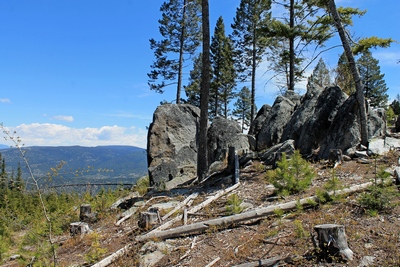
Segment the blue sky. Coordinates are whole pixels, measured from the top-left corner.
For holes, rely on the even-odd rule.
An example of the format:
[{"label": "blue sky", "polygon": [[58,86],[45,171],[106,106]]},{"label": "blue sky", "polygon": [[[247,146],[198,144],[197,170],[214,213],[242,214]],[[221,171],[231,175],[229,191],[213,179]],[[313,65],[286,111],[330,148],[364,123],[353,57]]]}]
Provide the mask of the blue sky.
[{"label": "blue sky", "polygon": [[[146,148],[147,127],[152,122],[152,114],[162,100],[173,101],[175,96],[174,88],[168,88],[165,94],[160,95],[149,90],[147,83],[147,76],[154,57],[149,45],[149,38],[160,39],[158,31],[159,8],[163,1],[159,0],[149,0],[145,1],[129,0],[4,0],[0,2],[0,120],[9,130],[16,130],[26,146],[43,145],[79,145],[86,146],[109,145],[132,145]],[[381,0],[340,0],[337,5],[353,6],[368,10],[367,15],[355,20],[355,26],[350,30],[358,37],[370,36],[389,37],[400,41],[400,33],[397,28],[400,12],[398,0],[386,0],[383,5]],[[391,99],[400,91],[400,86],[398,81],[400,53],[399,44],[393,44],[391,48],[373,51],[373,56],[380,61],[381,70],[385,77]],[[222,14],[228,32],[240,0],[210,0],[211,24],[211,32],[214,28],[216,19]],[[272,81],[266,85],[268,78],[260,69],[258,79],[257,106],[267,103],[271,105],[278,92]],[[322,56],[330,68],[334,68],[342,49],[335,49]],[[334,39],[331,44],[339,44]]]}]

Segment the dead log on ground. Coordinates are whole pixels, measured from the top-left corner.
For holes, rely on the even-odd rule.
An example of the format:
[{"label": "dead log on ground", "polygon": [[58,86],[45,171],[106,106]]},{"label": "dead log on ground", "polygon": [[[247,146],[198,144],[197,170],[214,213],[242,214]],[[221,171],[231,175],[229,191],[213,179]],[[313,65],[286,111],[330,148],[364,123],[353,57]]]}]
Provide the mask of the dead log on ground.
[{"label": "dead log on ground", "polygon": [[[105,267],[109,265],[121,256],[128,252],[132,246],[132,244],[129,244],[109,256],[91,267]],[[147,234],[137,237],[135,241],[144,241],[157,236],[155,233],[159,233],[165,239],[169,235],[172,237],[179,236],[185,233],[177,231],[174,229],[163,231],[156,231],[157,229],[152,231]],[[251,213],[257,217],[263,217],[267,215],[271,215],[275,209],[280,209],[287,208],[291,206],[291,210],[295,208],[297,204],[297,201],[294,201],[290,204],[284,204],[274,205],[272,209],[268,212],[265,211],[268,207],[256,210],[246,212],[246,214]],[[357,192],[362,191],[372,184],[372,182],[368,182],[360,185],[356,185],[342,190],[337,191],[336,194],[348,194]],[[317,198],[316,196],[304,199],[303,198],[303,203],[309,201],[313,199],[316,200]],[[200,223],[205,225],[211,221],[207,221],[202,223]],[[170,230],[175,230],[175,232],[172,236]],[[260,210],[265,212],[264,213],[259,213]],[[333,192],[329,192],[329,194],[333,195]],[[185,227],[189,227],[192,225],[187,225]],[[240,184],[236,184],[235,188]],[[206,227],[202,229],[209,229]],[[238,214],[243,216],[244,212],[243,214]],[[237,215],[232,215],[231,217]],[[242,267],[246,267],[245,265]],[[183,227],[178,227],[179,228]]]},{"label": "dead log on ground", "polygon": [[[270,206],[234,215],[212,219],[207,221],[200,222],[182,226],[162,231],[153,231],[141,236],[136,237],[136,241],[144,241],[152,238],[167,239],[193,233],[203,232],[207,230],[212,226],[227,227],[235,223],[239,223],[245,221],[262,218],[269,215],[273,215],[275,210],[281,210],[285,212],[296,209],[298,204],[305,206],[309,205],[318,201],[318,197],[316,196],[309,197],[280,204]],[[372,182],[368,182],[360,185],[356,185],[342,190],[336,191],[336,194],[345,194],[357,192],[366,188],[372,184]],[[328,193],[332,195],[333,191]]]}]

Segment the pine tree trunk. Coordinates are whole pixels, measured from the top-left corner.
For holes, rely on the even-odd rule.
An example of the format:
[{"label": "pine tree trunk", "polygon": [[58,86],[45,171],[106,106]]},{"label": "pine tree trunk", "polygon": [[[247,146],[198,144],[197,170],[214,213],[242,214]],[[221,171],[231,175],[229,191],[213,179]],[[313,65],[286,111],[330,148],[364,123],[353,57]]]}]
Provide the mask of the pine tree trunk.
[{"label": "pine tree trunk", "polygon": [[208,0],[202,0],[202,18],[203,42],[202,65],[201,87],[200,104],[200,127],[198,135],[198,147],[197,170],[197,174],[199,181],[202,181],[206,176],[208,168],[207,145],[208,116],[208,103],[209,99],[210,77],[210,39],[209,16],[209,4]]},{"label": "pine tree trunk", "polygon": [[185,29],[186,19],[186,0],[184,0],[183,6],[182,17],[182,26],[180,40],[179,60],[178,80],[177,85],[176,104],[179,104],[180,102],[180,98],[182,83],[182,77],[183,63],[184,43],[185,34],[186,28]]},{"label": "pine tree trunk", "polygon": [[346,36],[346,33],[337,10],[336,5],[334,0],[328,0],[328,7],[332,17],[335,23],[335,27],[337,28],[348,62],[354,80],[356,85],[356,97],[358,105],[359,110],[361,139],[361,144],[368,147],[368,137],[367,118],[367,114],[364,93],[363,91],[364,89],[356,63],[352,51],[350,44]]},{"label": "pine tree trunk", "polygon": [[[293,33],[292,34],[289,38],[289,54],[290,52],[289,61],[289,86],[288,90],[290,91],[294,91],[294,74],[295,62],[294,57],[295,59],[294,44],[294,37]],[[290,28],[293,32],[294,29],[294,0],[290,0]]]}]

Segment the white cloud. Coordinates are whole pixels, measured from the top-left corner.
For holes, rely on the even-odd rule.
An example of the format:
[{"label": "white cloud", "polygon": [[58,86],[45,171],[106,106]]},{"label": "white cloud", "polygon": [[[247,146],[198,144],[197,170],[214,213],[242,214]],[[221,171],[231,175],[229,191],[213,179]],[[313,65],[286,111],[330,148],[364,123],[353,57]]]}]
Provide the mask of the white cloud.
[{"label": "white cloud", "polygon": [[74,121],[74,118],[71,116],[61,115],[57,115],[59,116],[53,116],[52,118],[53,120],[64,121],[70,122]]},{"label": "white cloud", "polygon": [[10,99],[6,98],[0,98],[0,102],[3,103],[11,103]]},{"label": "white cloud", "polygon": [[58,124],[52,124],[46,123],[42,124],[36,123],[24,124],[14,127],[9,127],[10,132],[16,132],[16,135],[19,136],[22,142],[26,146],[70,146],[74,145],[87,146],[118,145],[130,145],[145,148],[147,143],[147,131],[143,129],[139,129],[135,127],[106,126],[103,126],[99,128],[73,128]]}]

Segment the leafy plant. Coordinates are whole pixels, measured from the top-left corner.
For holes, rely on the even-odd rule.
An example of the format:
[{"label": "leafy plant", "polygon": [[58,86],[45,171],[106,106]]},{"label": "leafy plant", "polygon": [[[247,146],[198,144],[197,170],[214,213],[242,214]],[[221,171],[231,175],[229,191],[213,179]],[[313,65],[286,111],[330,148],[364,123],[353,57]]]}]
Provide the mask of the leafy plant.
[{"label": "leafy plant", "polygon": [[303,191],[308,188],[316,174],[310,163],[303,159],[302,158],[300,153],[297,149],[288,161],[286,157],[286,153],[283,153],[281,160],[277,162],[278,167],[276,169],[267,171],[266,176],[268,180],[272,182],[272,183],[277,189],[278,194],[283,195],[288,195],[298,193]]}]

